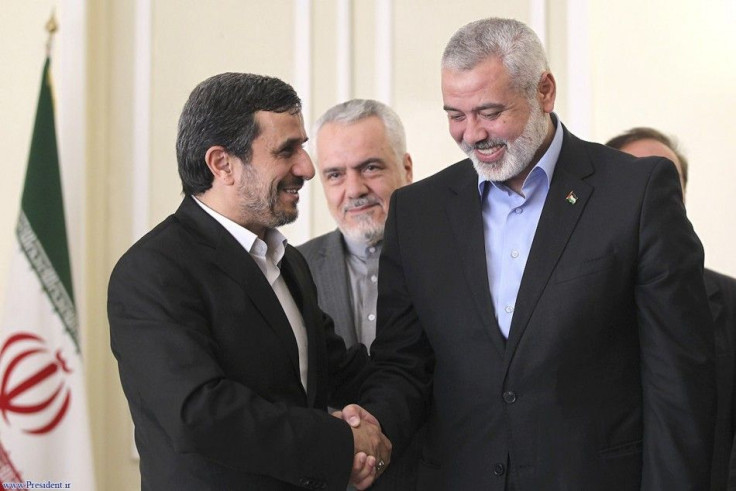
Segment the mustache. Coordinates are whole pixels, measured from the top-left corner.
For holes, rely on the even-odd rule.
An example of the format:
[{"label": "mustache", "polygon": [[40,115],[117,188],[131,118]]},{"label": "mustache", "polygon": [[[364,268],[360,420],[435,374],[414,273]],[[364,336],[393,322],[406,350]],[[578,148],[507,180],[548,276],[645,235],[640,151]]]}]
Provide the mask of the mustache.
[{"label": "mustache", "polygon": [[347,212],[354,209],[369,205],[379,204],[379,201],[377,197],[362,197],[364,198],[353,199],[349,200],[347,204],[343,207],[343,211]]},{"label": "mustache", "polygon": [[479,150],[486,150],[496,146],[505,146],[508,142],[505,140],[497,138],[493,138],[477,142],[474,144],[470,144],[466,142],[462,141],[462,147],[464,151]]},{"label": "mustache", "polygon": [[304,178],[296,176],[291,176],[293,177],[283,179],[278,183],[277,188],[278,190],[282,190],[285,188],[291,188],[296,187],[300,188],[303,187],[305,180]]}]

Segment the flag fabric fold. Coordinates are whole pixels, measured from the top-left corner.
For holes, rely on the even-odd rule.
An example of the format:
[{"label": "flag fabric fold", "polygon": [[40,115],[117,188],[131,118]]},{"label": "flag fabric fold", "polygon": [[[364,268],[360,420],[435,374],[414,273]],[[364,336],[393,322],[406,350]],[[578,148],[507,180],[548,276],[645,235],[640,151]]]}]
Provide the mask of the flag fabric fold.
[{"label": "flag fabric fold", "polygon": [[7,281],[2,322],[0,326],[0,479],[3,489],[51,488],[86,491],[95,489],[78,319],[74,299],[54,117],[54,107],[51,86],[50,61],[47,57],[44,67],[26,174]]}]

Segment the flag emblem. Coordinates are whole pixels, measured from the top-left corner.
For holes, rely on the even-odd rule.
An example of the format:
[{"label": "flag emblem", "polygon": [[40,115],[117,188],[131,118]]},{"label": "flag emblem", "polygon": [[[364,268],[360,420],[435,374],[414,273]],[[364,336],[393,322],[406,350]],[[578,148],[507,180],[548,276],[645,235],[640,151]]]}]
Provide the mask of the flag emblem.
[{"label": "flag emblem", "polygon": [[41,435],[52,431],[63,419],[69,407],[71,399],[71,388],[67,385],[66,374],[72,373],[59,349],[54,354],[49,348],[45,340],[35,334],[24,332],[17,332],[8,338],[0,351],[0,412],[4,421],[11,427],[17,422],[24,433]]}]

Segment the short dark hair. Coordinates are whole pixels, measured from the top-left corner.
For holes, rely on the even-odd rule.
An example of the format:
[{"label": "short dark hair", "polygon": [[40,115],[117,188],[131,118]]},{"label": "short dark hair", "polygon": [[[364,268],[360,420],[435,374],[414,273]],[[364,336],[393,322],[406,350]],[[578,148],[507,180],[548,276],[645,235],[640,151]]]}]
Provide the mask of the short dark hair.
[{"label": "short dark hair", "polygon": [[261,133],[254,116],[256,112],[261,111],[296,114],[301,111],[301,102],[293,87],[277,78],[246,73],[228,73],[217,74],[200,83],[191,93],[183,108],[179,121],[176,148],[179,174],[184,195],[198,195],[212,187],[213,176],[205,162],[205,156],[208,149],[216,145],[224,147],[226,151],[249,163],[252,153],[252,141]]},{"label": "short dark hair", "polygon": [[668,147],[675,155],[679,160],[682,173],[683,184],[686,185],[688,180],[688,163],[686,158],[681,152],[676,140],[653,128],[649,127],[635,127],[625,132],[610,139],[605,145],[619,150],[627,145],[638,141],[650,139],[657,141]]}]

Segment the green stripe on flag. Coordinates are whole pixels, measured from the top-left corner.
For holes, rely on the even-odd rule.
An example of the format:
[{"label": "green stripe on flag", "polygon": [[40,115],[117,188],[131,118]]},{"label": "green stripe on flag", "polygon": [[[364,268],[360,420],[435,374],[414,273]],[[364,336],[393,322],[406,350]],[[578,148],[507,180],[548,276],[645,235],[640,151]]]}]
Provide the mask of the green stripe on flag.
[{"label": "green stripe on flag", "polygon": [[63,202],[55,126],[50,71],[50,59],[47,58],[44,66],[40,92],[21,204],[21,211],[16,232],[22,248],[32,265],[52,303],[62,319],[79,352],[77,334],[78,324],[74,302]]}]

